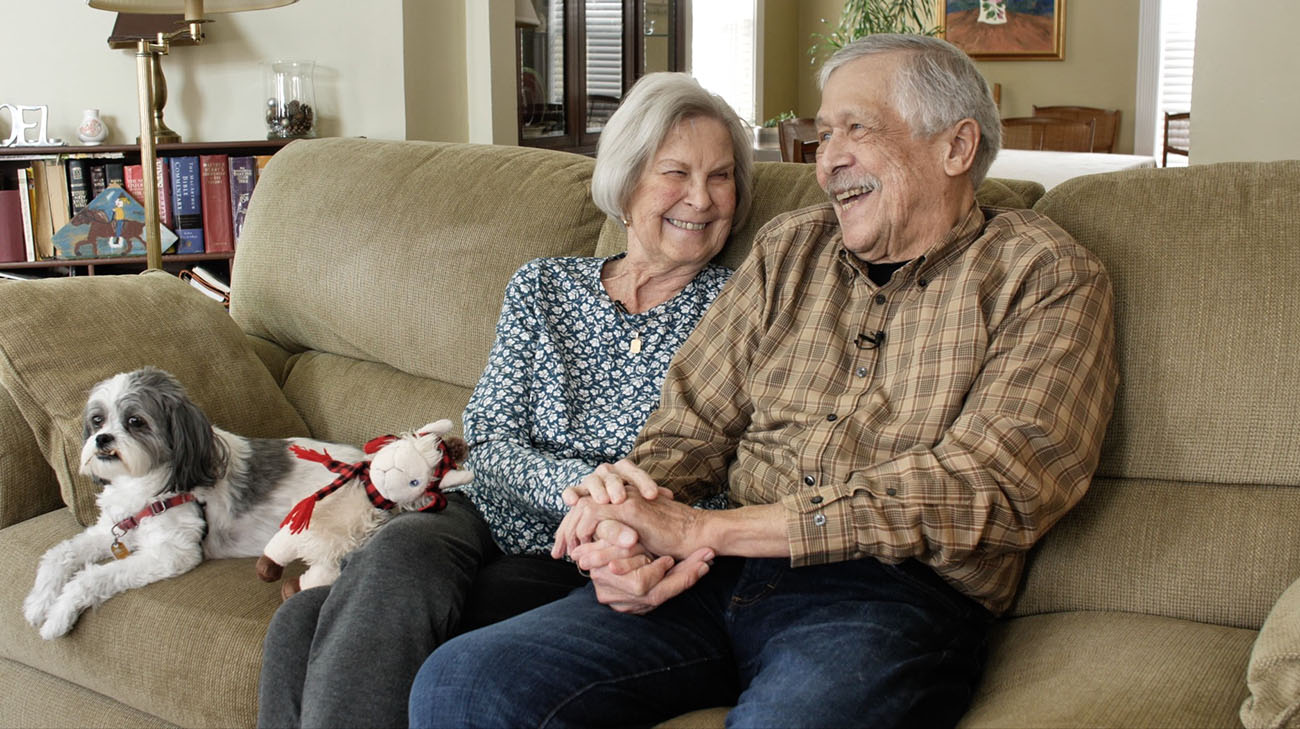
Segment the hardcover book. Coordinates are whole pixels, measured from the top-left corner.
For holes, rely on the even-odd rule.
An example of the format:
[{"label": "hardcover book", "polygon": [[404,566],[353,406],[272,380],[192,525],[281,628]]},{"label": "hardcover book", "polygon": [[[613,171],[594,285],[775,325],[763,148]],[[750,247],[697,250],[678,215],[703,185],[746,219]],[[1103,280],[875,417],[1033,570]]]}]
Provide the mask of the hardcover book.
[{"label": "hardcover book", "polygon": [[91,194],[92,198],[102,192],[107,187],[106,174],[104,165],[99,163],[93,163],[88,167],[91,183]]},{"label": "hardcover book", "polygon": [[[156,161],[156,180],[159,211],[159,218],[161,224],[170,228],[175,228],[175,223],[172,198],[172,187],[170,158],[158,157]],[[143,204],[143,196],[137,200]]]},{"label": "hardcover book", "polygon": [[237,246],[250,199],[257,180],[257,163],[255,158],[251,156],[229,157],[231,206],[234,239]]},{"label": "hardcover book", "polygon": [[71,206],[70,211],[74,215],[88,204],[91,198],[91,185],[89,169],[89,160],[84,158],[71,158],[66,161],[70,202]]},{"label": "hardcover book", "polygon": [[21,190],[0,190],[0,263],[21,262],[25,260],[25,237],[22,211]]},{"label": "hardcover book", "polygon": [[120,187],[125,187],[124,172],[125,163],[119,162],[108,162],[104,164],[105,177],[107,185],[116,185]]},{"label": "hardcover book", "polygon": [[33,231],[33,200],[32,181],[29,168],[22,167],[17,170],[20,195],[20,207],[24,236],[24,261],[36,261]]},{"label": "hardcover book", "polygon": [[132,197],[143,206],[144,200],[144,184],[142,167],[139,163],[132,165],[126,165],[124,169],[125,188]]},{"label": "hardcover book", "polygon": [[47,160],[43,163],[45,167],[45,190],[51,213],[52,231],[59,231],[70,219],[71,215],[67,177],[65,164],[57,160]]},{"label": "hardcover book", "polygon": [[[122,188],[111,185],[79,212],[53,236],[53,245],[56,259],[96,258],[145,254],[144,226],[145,216],[143,207]],[[177,235],[165,226],[160,229],[162,250],[166,252],[177,242]]]},{"label": "hardcover book", "polygon": [[52,237],[55,232],[49,197],[46,192],[45,164],[41,161],[34,161],[29,171],[29,178],[31,189],[31,215],[33,239],[33,260],[43,260],[53,257]]},{"label": "hardcover book", "polygon": [[234,241],[228,156],[224,154],[200,155],[200,179],[203,215],[202,219],[205,247],[208,252],[229,252],[234,250]]},{"label": "hardcover book", "polygon": [[177,253],[184,254],[203,253],[205,250],[199,166],[199,156],[179,156],[170,158],[174,225],[175,231],[180,240]]}]

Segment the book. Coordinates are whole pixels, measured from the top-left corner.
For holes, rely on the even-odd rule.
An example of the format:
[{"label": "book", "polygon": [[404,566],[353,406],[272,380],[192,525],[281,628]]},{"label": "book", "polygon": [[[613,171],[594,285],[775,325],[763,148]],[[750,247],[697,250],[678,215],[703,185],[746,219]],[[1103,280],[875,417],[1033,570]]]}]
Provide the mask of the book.
[{"label": "book", "polygon": [[221,303],[224,307],[229,308],[230,300],[230,288],[218,280],[203,268],[196,266],[190,269],[182,269],[177,276],[205,295]]},{"label": "book", "polygon": [[144,191],[143,168],[139,163],[132,165],[126,165],[124,169],[125,187],[129,194],[138,202],[142,205],[144,204]]},{"label": "book", "polygon": [[[53,246],[56,258],[65,259],[94,258],[146,254],[144,229],[145,215],[143,207],[121,187],[111,186],[92,200],[53,236]],[[162,251],[166,251],[178,241],[177,234],[163,226],[160,230]]]},{"label": "book", "polygon": [[105,170],[103,164],[97,163],[91,163],[88,169],[91,182],[91,197],[93,198],[103,191],[107,186]]},{"label": "book", "polygon": [[125,188],[124,172],[125,164],[122,162],[105,162],[104,167],[107,185],[115,185]]},{"label": "book", "polygon": [[90,189],[89,160],[84,158],[69,158],[66,163],[68,180],[70,204],[70,212],[74,215],[88,204],[91,198]]},{"label": "book", "polygon": [[272,159],[273,155],[256,155],[255,157],[257,168],[258,177],[260,177],[263,170]]},{"label": "book", "polygon": [[[175,223],[172,200],[172,184],[169,158],[160,157],[156,159],[156,175],[157,195],[159,211],[159,218],[161,225],[171,228],[175,228]],[[139,201],[143,204],[143,198]]]},{"label": "book", "polygon": [[11,190],[0,190],[0,263],[19,262],[25,261],[25,234],[24,230],[21,197],[23,193],[19,188]]},{"label": "book", "polygon": [[29,170],[29,178],[31,186],[31,217],[33,233],[33,260],[43,260],[53,257],[52,239],[54,231],[49,197],[46,192],[45,165],[37,160]]},{"label": "book", "polygon": [[251,156],[237,156],[229,158],[232,225],[234,239],[237,247],[250,199],[257,180],[257,161]]},{"label": "book", "polygon": [[32,213],[33,205],[33,197],[32,184],[29,167],[22,167],[17,170],[20,194],[20,205],[23,222],[24,238],[24,261],[36,261]]},{"label": "book", "polygon": [[176,233],[181,239],[176,252],[182,254],[203,253],[205,249],[199,167],[199,156],[178,156],[170,158],[172,191],[172,206]]},{"label": "book", "polygon": [[211,154],[199,156],[200,176],[200,185],[202,201],[202,222],[205,248],[207,252],[229,252],[234,250],[233,222],[230,202],[231,198],[228,155],[223,154]]},{"label": "book", "polygon": [[70,204],[66,168],[60,160],[44,160],[45,170],[45,189],[51,212],[52,230],[57,231],[63,227],[71,218]]}]

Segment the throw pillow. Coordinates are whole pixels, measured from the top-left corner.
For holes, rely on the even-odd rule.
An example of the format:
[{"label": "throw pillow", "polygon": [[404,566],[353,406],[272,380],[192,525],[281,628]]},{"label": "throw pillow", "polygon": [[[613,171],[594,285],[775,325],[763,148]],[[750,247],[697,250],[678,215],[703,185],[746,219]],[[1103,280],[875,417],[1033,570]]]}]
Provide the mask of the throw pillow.
[{"label": "throw pillow", "polygon": [[215,425],[248,437],[282,437],[308,434],[308,430],[267,369],[246,342],[246,336],[220,305],[169,274],[154,271],[137,276],[98,276],[31,281],[0,287],[0,311],[5,311],[5,325],[0,328],[0,383],[10,394],[58,478],[63,499],[83,526],[97,519],[94,484],[79,472],[83,407],[92,385],[117,373],[152,365],[174,374]]},{"label": "throw pillow", "polygon": [[1280,597],[1267,616],[1253,647],[1246,678],[1250,695],[1245,700],[1240,710],[1240,718],[1246,729],[1300,728],[1300,580],[1296,580]]}]

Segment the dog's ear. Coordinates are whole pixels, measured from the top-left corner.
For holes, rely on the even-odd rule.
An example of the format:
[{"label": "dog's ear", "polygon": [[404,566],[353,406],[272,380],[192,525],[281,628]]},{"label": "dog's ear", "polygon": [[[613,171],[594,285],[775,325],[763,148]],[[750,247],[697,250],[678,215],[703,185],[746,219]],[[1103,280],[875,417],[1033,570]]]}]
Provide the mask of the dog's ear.
[{"label": "dog's ear", "polygon": [[173,454],[173,487],[179,491],[189,491],[195,488],[212,486],[224,472],[228,455],[222,442],[217,437],[205,413],[183,394],[169,411],[169,420],[168,424]]}]

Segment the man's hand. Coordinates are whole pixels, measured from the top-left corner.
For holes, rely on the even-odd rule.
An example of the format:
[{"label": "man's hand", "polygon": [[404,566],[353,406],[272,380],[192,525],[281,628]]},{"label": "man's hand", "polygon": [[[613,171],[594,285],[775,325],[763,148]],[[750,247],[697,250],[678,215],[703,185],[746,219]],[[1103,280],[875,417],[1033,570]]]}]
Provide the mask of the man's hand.
[{"label": "man's hand", "polygon": [[705,545],[696,527],[710,512],[693,508],[666,498],[644,499],[636,489],[626,493],[624,502],[616,504],[600,504],[589,496],[580,497],[564,518],[556,532],[556,541],[551,554],[557,559],[572,554],[576,548],[595,539],[598,529],[603,531],[604,539],[614,545],[626,548],[639,544],[653,554],[669,554],[677,559],[684,559],[694,550]]},{"label": "man's hand", "polygon": [[613,464],[601,464],[577,485],[564,490],[561,497],[570,508],[575,505],[581,497],[588,496],[598,504],[621,504],[626,498],[629,486],[633,487],[644,499],[652,500],[661,496],[672,499],[674,495],[669,490],[658,486],[645,472],[625,458]]}]

